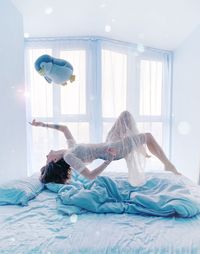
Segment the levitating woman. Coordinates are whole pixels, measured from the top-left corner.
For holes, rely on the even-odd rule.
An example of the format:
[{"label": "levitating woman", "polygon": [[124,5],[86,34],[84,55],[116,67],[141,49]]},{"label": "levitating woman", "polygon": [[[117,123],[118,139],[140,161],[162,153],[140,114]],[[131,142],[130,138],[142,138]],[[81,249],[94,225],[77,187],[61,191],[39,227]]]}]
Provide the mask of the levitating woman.
[{"label": "levitating woman", "polygon": [[[114,160],[125,158],[128,166],[129,173],[132,177],[132,183],[137,185],[140,181],[138,177],[138,173],[137,169],[141,161],[139,158],[144,157],[149,157],[147,153],[144,145],[146,145],[149,151],[159,159],[164,164],[165,170],[171,171],[176,174],[179,174],[175,167],[168,159],[159,145],[150,133],[139,133],[134,118],[128,111],[124,111],[120,115],[109,132],[104,143],[92,144],[77,144],[75,140],[67,126],[38,122],[34,120],[29,124],[36,126],[46,127],[56,129],[64,133],[66,139],[68,144],[68,149],[55,151],[50,151],[47,157],[47,164],[41,170],[41,181],[45,183],[51,182],[64,183],[70,178],[71,169],[77,171],[88,179],[93,179],[104,171],[107,166]],[[97,159],[101,159],[105,161],[102,164],[93,170],[87,169],[89,168],[85,165]]]}]

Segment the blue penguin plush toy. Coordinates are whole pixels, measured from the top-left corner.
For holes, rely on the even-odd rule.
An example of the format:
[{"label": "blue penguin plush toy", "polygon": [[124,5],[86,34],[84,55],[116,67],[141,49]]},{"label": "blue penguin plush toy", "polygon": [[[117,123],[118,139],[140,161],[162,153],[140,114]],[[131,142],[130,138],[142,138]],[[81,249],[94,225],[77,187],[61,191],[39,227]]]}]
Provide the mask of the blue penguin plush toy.
[{"label": "blue penguin plush toy", "polygon": [[37,72],[45,78],[48,83],[53,83],[58,84],[67,85],[67,81],[70,80],[70,82],[73,82],[75,80],[75,76],[73,74],[73,67],[70,63],[65,60],[61,59],[58,59],[48,55],[41,55],[35,62],[35,68]]}]

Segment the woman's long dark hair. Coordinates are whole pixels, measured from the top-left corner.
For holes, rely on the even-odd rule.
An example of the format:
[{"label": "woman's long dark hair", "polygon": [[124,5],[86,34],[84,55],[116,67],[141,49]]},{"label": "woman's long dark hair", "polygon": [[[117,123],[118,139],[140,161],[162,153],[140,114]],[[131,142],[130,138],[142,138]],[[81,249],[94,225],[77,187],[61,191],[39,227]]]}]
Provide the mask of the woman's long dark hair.
[{"label": "woman's long dark hair", "polygon": [[47,183],[51,182],[63,184],[68,180],[70,179],[71,171],[70,165],[66,163],[62,158],[61,160],[60,160],[56,162],[51,162],[49,163],[45,166],[41,168],[41,174],[40,179],[42,183]]}]

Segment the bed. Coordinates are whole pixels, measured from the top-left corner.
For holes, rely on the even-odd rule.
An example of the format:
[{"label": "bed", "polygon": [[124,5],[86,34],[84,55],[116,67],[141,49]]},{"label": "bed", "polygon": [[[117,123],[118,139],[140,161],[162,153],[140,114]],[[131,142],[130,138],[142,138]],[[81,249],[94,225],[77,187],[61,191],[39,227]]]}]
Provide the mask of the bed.
[{"label": "bed", "polygon": [[93,253],[98,254],[120,253],[124,254],[133,253],[138,253],[167,254],[171,253],[184,254],[188,253],[196,254],[200,253],[200,215],[189,218],[167,217],[145,216],[130,214],[114,214],[110,213],[104,214],[89,213],[85,214],[67,216],[57,210],[57,194],[44,188],[34,199],[30,200],[28,206],[20,206],[12,205],[0,206],[0,223],[1,227],[0,234],[0,253],[29,254],[33,253],[36,254],[42,253],[46,254],[63,253],[70,254]]}]

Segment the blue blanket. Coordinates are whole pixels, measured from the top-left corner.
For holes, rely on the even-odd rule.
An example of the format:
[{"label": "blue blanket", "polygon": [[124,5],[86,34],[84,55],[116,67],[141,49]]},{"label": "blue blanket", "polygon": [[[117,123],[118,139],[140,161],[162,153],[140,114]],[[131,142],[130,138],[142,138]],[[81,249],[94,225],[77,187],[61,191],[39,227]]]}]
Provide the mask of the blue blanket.
[{"label": "blue blanket", "polygon": [[164,177],[160,177],[152,175],[147,178],[146,183],[142,186],[138,187],[134,187],[125,180],[121,179],[115,180],[105,176],[100,176],[86,184],[82,185],[66,185],[58,191],[57,205],[57,209],[69,215],[74,213],[79,214],[88,212],[103,213],[123,213],[162,216],[165,217],[169,216],[190,217],[194,216],[200,212],[200,189],[197,185],[193,185],[184,180],[187,178],[178,176]]}]

